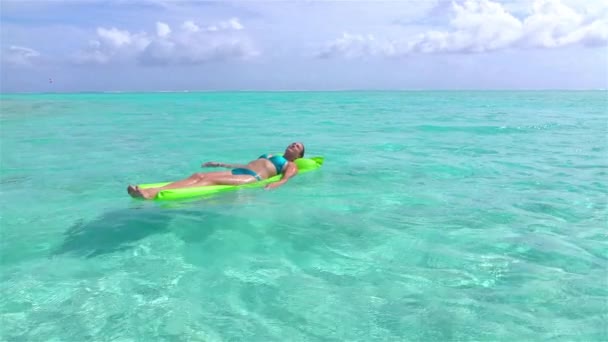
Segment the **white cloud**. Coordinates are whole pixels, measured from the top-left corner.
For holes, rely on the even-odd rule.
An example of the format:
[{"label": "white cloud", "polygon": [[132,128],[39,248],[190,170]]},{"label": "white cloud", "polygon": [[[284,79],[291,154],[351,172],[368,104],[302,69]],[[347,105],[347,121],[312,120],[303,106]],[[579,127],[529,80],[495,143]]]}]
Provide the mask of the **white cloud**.
[{"label": "white cloud", "polygon": [[182,25],[182,29],[185,31],[192,32],[196,32],[200,31],[200,27],[193,22],[191,21],[185,21]]},{"label": "white cloud", "polygon": [[374,36],[370,34],[364,35],[344,33],[342,34],[344,35],[329,44],[317,55],[322,58],[329,58],[337,56],[343,56],[349,58],[355,58],[368,56],[385,55],[390,55],[394,49],[393,44],[378,42]]},{"label": "white cloud", "polygon": [[168,37],[171,32],[171,30],[168,24],[162,22],[158,22],[156,23],[157,29],[157,36],[162,38],[167,37]]},{"label": "white cloud", "polygon": [[120,30],[113,27],[108,29],[100,27],[96,29],[97,35],[96,39],[89,41],[88,47],[79,52],[74,59],[75,63],[86,64],[106,64],[115,61],[128,61],[132,59],[150,43],[152,38],[145,33],[137,33],[133,34],[126,30]]},{"label": "white cloud", "polygon": [[245,34],[239,32],[245,29],[236,17],[226,21],[220,22],[202,29],[200,25],[192,21],[185,21],[180,25],[178,30],[174,32],[168,24],[163,22],[156,22],[156,35],[152,35],[145,32],[135,33],[115,28],[97,28],[97,38],[90,42],[88,48],[83,50],[76,56],[75,61],[81,63],[105,64],[113,62],[129,62],[136,61],[144,65],[199,64],[214,60],[237,59],[246,59],[257,55],[258,53],[253,44]]},{"label": "white cloud", "polygon": [[35,60],[41,56],[39,52],[33,49],[25,47],[12,45],[7,49],[3,52],[2,57],[3,62],[7,63],[14,66],[31,66]]},{"label": "white cloud", "polygon": [[115,28],[108,29],[102,28],[98,28],[97,33],[100,39],[111,46],[118,47],[130,44],[131,42],[131,34],[127,31],[122,31]]},{"label": "white cloud", "polygon": [[249,39],[245,36],[236,32],[245,29],[236,17],[231,19],[209,26],[203,30],[195,23],[191,21],[184,22],[181,26],[181,31],[175,33],[171,38],[164,41],[155,40],[145,48],[139,56],[139,61],[147,65],[180,64],[178,65],[199,64],[215,60],[236,59],[246,59],[259,54]]},{"label": "white cloud", "polygon": [[536,1],[533,6],[533,13],[523,21],[522,43],[525,45],[551,48],[562,45],[560,39],[581,28],[583,21],[583,17],[572,9],[562,4],[558,1]]},{"label": "white cloud", "polygon": [[244,27],[239,21],[237,18],[231,18],[228,22],[222,23],[220,23],[220,27],[229,29],[240,30],[244,29]]},{"label": "white cloud", "polygon": [[220,22],[215,25],[212,25],[206,28],[207,31],[214,32],[224,30],[236,30],[236,31],[244,29],[244,26],[239,22],[238,18],[232,18],[229,20]]},{"label": "white cloud", "polygon": [[508,11],[499,3],[488,0],[467,0],[451,3],[453,16],[450,22],[450,31],[430,30],[409,39],[388,40],[378,39],[365,39],[363,35],[344,36],[329,43],[317,56],[322,57],[330,57],[339,55],[349,57],[367,55],[400,56],[416,53],[479,53],[510,48],[554,48],[576,44],[588,46],[606,45],[608,41],[608,17],[593,17],[591,13],[582,14],[556,0],[536,0],[525,18],[519,19]]},{"label": "white cloud", "polygon": [[587,46],[605,46],[608,41],[608,20],[597,20],[588,25],[580,28],[563,37],[560,41],[562,45],[566,45],[575,43],[579,42]]}]

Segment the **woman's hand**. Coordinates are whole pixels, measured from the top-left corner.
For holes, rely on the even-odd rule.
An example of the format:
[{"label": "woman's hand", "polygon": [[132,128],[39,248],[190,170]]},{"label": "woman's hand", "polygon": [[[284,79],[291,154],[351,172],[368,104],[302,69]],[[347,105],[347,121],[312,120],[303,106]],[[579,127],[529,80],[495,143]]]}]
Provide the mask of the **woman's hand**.
[{"label": "woman's hand", "polygon": [[215,162],[206,162],[201,165],[201,167],[222,167],[224,165],[223,163]]},{"label": "woman's hand", "polygon": [[283,183],[284,182],[278,181],[276,182],[270,183],[265,186],[265,189],[269,190],[272,189],[276,188],[282,185]]},{"label": "woman's hand", "polygon": [[298,173],[298,169],[294,162],[289,162],[286,166],[283,174],[281,180],[271,183],[265,186],[265,189],[273,189],[278,187],[282,185],[287,182],[287,181]]}]

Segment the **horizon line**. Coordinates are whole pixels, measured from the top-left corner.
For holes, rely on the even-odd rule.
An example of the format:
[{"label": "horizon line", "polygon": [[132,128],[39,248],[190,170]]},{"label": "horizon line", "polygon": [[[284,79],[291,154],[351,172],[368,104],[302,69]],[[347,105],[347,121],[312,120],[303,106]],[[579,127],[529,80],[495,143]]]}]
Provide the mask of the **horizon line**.
[{"label": "horizon line", "polygon": [[439,92],[478,91],[476,92],[491,91],[606,91],[608,88],[447,88],[443,89],[439,88],[406,88],[402,89],[396,88],[380,88],[376,89],[372,88],[368,89],[362,88],[345,88],[341,89],[243,89],[225,89],[203,90],[91,90],[69,91],[22,91],[8,92],[0,91],[0,95],[9,95],[28,94],[32,95],[39,94],[113,94],[140,93],[210,93],[233,92],[257,92],[261,93],[266,92],[422,92],[426,91],[430,92],[434,91]]}]

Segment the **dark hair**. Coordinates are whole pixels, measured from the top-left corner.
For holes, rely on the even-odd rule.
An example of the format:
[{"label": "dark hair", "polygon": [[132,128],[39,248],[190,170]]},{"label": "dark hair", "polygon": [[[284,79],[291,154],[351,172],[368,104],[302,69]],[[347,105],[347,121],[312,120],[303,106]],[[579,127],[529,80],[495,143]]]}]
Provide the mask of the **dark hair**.
[{"label": "dark hair", "polygon": [[302,151],[300,157],[301,158],[303,158],[305,153],[305,148],[303,144],[302,145]]}]

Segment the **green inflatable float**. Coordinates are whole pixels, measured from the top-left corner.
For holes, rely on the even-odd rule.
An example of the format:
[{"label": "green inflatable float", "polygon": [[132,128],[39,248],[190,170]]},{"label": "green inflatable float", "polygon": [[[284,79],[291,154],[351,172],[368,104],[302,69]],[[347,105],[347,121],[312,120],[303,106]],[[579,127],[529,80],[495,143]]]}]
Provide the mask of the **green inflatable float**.
[{"label": "green inflatable float", "polygon": [[[203,197],[223,192],[245,188],[249,188],[260,187],[269,183],[277,181],[281,179],[281,175],[276,175],[276,176],[256,182],[242,185],[217,185],[164,190],[160,191],[154,199],[157,200],[175,200],[199,197]],[[294,161],[298,168],[298,174],[316,170],[321,167],[324,161],[324,157],[311,157],[309,158],[299,158]],[[143,189],[163,186],[172,183],[170,182],[163,182],[161,183],[139,184],[138,186]]]}]

